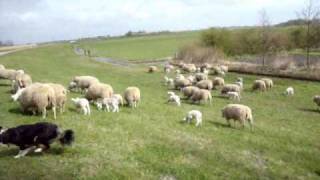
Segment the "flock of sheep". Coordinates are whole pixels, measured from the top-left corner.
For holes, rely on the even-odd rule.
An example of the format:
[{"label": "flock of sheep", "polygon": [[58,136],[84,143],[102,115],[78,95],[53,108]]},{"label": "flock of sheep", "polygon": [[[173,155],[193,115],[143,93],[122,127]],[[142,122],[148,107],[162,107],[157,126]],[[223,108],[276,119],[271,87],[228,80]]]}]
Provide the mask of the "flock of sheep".
[{"label": "flock of sheep", "polygon": [[[165,76],[164,77],[165,84],[170,89],[172,88],[180,91],[183,97],[192,103],[211,103],[212,99],[211,90],[216,89],[214,90],[220,89],[221,97],[226,97],[232,100],[240,102],[241,100],[241,93],[244,86],[244,82],[242,77],[239,77],[234,83],[226,84],[225,83],[224,77],[228,71],[228,67],[224,65],[213,66],[207,63],[197,67],[195,64],[190,64],[180,63],[176,67],[170,64],[166,64],[164,67]],[[222,109],[222,116],[226,119],[228,124],[231,126],[230,120],[241,122],[242,127],[244,127],[246,120],[252,129],[253,123],[253,117],[251,108],[241,104],[229,104]],[[252,91],[269,91],[274,85],[272,79],[268,78],[263,78],[254,81],[251,87]],[[194,119],[196,122],[196,126],[202,125],[202,113],[198,110],[190,110],[183,120],[189,123]],[[181,97],[172,91],[168,91],[168,102],[174,103],[178,106],[181,106]],[[294,87],[289,87],[284,91],[284,95],[289,96],[294,96]],[[148,72],[151,73],[158,71],[157,66],[149,66]],[[320,96],[316,95],[313,100],[319,108],[320,104]],[[174,79],[167,76],[174,71],[175,75]],[[209,79],[209,75],[215,75],[216,77]],[[188,75],[183,75],[182,73],[186,73]]]},{"label": "flock of sheep", "polygon": [[79,97],[71,99],[78,111],[82,111],[86,116],[91,114],[90,106],[89,102],[95,104],[99,110],[105,109],[105,111],[119,112],[119,105],[123,106],[125,101],[128,106],[136,108],[140,100],[140,90],[136,87],[128,87],[125,91],[123,95],[114,93],[112,86],[101,82],[96,78],[91,76],[75,76],[70,83],[68,89],[67,89],[62,85],[54,83],[38,83],[40,82],[33,83],[31,76],[27,74],[22,70],[7,69],[2,65],[0,65],[0,79],[4,79],[11,80],[12,84],[12,90],[13,95],[11,97],[14,101],[18,101],[23,113],[31,113],[34,115],[41,113],[44,120],[47,115],[47,110],[53,110],[54,119],[56,119],[56,109],[59,109],[60,113],[65,112],[65,105],[67,101],[67,95],[69,91],[84,93],[84,97]]}]

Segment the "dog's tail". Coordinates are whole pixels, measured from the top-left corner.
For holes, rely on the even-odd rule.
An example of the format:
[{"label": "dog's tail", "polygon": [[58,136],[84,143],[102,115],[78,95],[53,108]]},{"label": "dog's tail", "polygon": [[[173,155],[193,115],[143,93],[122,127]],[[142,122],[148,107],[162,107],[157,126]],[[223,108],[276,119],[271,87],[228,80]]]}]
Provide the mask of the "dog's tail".
[{"label": "dog's tail", "polygon": [[61,144],[61,145],[65,146],[63,145],[71,145],[74,141],[75,137],[74,136],[74,131],[69,129],[70,130],[66,130],[61,133],[59,140]]}]

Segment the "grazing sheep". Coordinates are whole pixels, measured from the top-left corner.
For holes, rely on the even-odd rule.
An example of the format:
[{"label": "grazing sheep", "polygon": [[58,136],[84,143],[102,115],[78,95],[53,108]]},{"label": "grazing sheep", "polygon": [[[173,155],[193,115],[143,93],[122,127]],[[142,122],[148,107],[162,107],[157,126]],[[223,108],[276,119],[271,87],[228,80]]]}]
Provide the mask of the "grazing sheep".
[{"label": "grazing sheep", "polygon": [[212,90],[213,86],[213,84],[211,80],[201,80],[203,81],[199,81],[196,85],[198,88],[203,89]]},{"label": "grazing sheep", "polygon": [[195,92],[199,90],[199,88],[194,86],[187,86],[189,87],[185,87],[181,89],[181,91],[186,98],[189,99],[194,93]]},{"label": "grazing sheep", "polygon": [[96,78],[92,76],[75,76],[71,82],[70,83],[68,89],[71,90],[77,90],[75,91],[80,90],[82,92],[87,89],[93,84],[99,83],[99,80]]},{"label": "grazing sheep", "polygon": [[0,65],[0,70],[5,69],[5,66],[1,64]]},{"label": "grazing sheep", "polygon": [[227,92],[227,97],[228,95],[229,99],[240,101],[241,96],[240,95],[238,92]]},{"label": "grazing sheep", "polygon": [[113,88],[109,84],[99,83],[94,83],[96,84],[92,84],[88,89],[84,97],[90,101],[94,101],[100,98],[108,98],[112,96],[113,92]]},{"label": "grazing sheep", "polygon": [[320,104],[320,95],[317,95],[313,97],[313,101],[318,107],[319,110]]},{"label": "grazing sheep", "polygon": [[166,64],[164,67],[164,72],[166,73],[170,73],[172,69],[173,70],[174,70],[174,66],[169,64]]},{"label": "grazing sheep", "polygon": [[240,95],[241,90],[239,86],[235,84],[226,84],[226,86],[225,84],[221,90],[221,94],[224,95],[228,93],[226,92],[238,92]]},{"label": "grazing sheep", "polygon": [[182,70],[189,73],[193,73],[196,72],[196,66],[193,64],[185,64],[182,66]]},{"label": "grazing sheep", "polygon": [[294,94],[294,88],[292,87],[288,87],[285,92],[284,94],[287,96],[293,96]]},{"label": "grazing sheep", "polygon": [[104,111],[110,112],[110,106],[112,110],[112,112],[119,112],[119,102],[117,98],[113,97],[110,98],[102,98],[98,99],[96,103],[97,107],[99,110],[104,109]]},{"label": "grazing sheep", "polygon": [[34,115],[36,111],[41,112],[42,112],[42,116],[45,120],[46,116],[46,112],[50,107],[53,111],[54,115],[54,119],[56,119],[56,99],[54,89],[48,85],[47,84],[35,83],[25,88],[18,99],[20,103],[21,108],[23,112],[32,111]]},{"label": "grazing sheep", "polygon": [[156,66],[149,66],[148,71],[150,73],[156,72],[158,69]]},{"label": "grazing sheep", "polygon": [[208,75],[203,73],[196,73],[195,76],[196,81],[208,80]]},{"label": "grazing sheep", "polygon": [[204,69],[211,69],[212,67],[212,65],[208,63],[204,63],[201,67],[202,69],[206,68]]},{"label": "grazing sheep", "polygon": [[174,84],[175,89],[180,89],[184,87],[190,86],[193,84],[187,79],[175,79]]},{"label": "grazing sheep", "polygon": [[141,96],[140,97],[140,92],[139,88],[135,87],[129,87],[125,90],[124,94],[124,98],[127,103],[130,107],[136,108],[138,103],[140,102]]},{"label": "grazing sheep", "polygon": [[177,74],[175,78],[175,80],[181,80],[186,78],[181,74]]},{"label": "grazing sheep", "polygon": [[224,86],[225,84],[225,82],[223,78],[219,77],[215,77],[212,81],[213,87],[215,89],[220,86]]},{"label": "grazing sheep", "polygon": [[165,81],[165,85],[169,86],[173,86],[174,84],[174,80],[172,78],[168,78],[167,76],[164,77]]},{"label": "grazing sheep", "polygon": [[169,91],[168,94],[169,95],[168,102],[174,102],[177,106],[181,106],[181,104],[180,97],[173,92]]},{"label": "grazing sheep", "polygon": [[15,80],[17,75],[20,74],[24,74],[24,71],[22,70],[6,69],[0,69],[0,79],[4,79]]},{"label": "grazing sheep", "polygon": [[272,79],[266,78],[262,78],[264,79],[260,79],[265,82],[266,88],[268,90],[272,88],[273,87],[273,83]]},{"label": "grazing sheep", "polygon": [[255,90],[266,91],[266,85],[264,81],[260,80],[255,80],[252,86],[252,90],[255,91]]},{"label": "grazing sheep", "polygon": [[211,105],[212,97],[211,92],[208,90],[203,89],[199,89],[199,90],[194,92],[190,99],[191,99],[193,103],[201,103],[202,101],[206,103],[208,100]]},{"label": "grazing sheep", "polygon": [[112,98],[116,98],[118,101],[118,105],[119,103],[122,107],[124,104],[123,98],[121,94],[114,94],[113,93]]},{"label": "grazing sheep", "polygon": [[15,93],[18,89],[27,87],[28,86],[32,84],[32,79],[30,75],[21,73],[18,73],[15,78],[16,79],[12,81],[12,92]]},{"label": "grazing sheep", "polygon": [[75,106],[76,106],[77,110],[81,112],[81,110],[83,111],[84,115],[90,115],[91,113],[89,102],[87,99],[83,98],[80,98],[76,97],[78,98],[73,98],[71,99]]},{"label": "grazing sheep", "polygon": [[225,74],[226,72],[222,70],[220,66],[215,66],[213,67],[212,68],[212,73],[215,75],[225,76]]},{"label": "grazing sheep", "polygon": [[196,82],[196,77],[193,75],[189,75],[186,79],[190,81],[192,84]]},{"label": "grazing sheep", "polygon": [[228,105],[222,109],[222,117],[226,119],[229,126],[231,126],[230,119],[234,120],[234,124],[237,121],[239,121],[242,125],[244,128],[244,122],[247,121],[248,121],[252,130],[253,122],[253,118],[251,108],[248,107],[248,106],[237,104],[230,104]]},{"label": "grazing sheep", "polygon": [[196,110],[192,110],[190,111],[189,111],[183,120],[184,121],[188,123],[191,123],[192,119],[195,119],[196,121],[196,127],[197,127],[202,124],[202,113],[200,111]]},{"label": "grazing sheep", "polygon": [[59,112],[62,113],[64,112],[65,108],[65,104],[67,100],[67,91],[65,87],[59,84],[51,83],[49,83],[47,84],[53,88],[55,93],[56,101],[57,108],[59,108]]}]

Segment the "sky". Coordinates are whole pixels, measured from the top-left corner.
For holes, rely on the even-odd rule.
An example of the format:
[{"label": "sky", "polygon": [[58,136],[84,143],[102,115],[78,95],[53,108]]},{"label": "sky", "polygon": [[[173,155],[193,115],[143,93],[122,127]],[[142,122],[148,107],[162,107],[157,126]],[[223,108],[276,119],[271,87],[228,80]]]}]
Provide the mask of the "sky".
[{"label": "sky", "polygon": [[0,0],[0,41],[12,40],[16,44],[74,39],[86,37],[112,35],[120,35],[130,31],[134,31],[145,30],[146,32],[168,30],[173,31],[202,29],[217,26],[221,27],[234,26],[246,26],[257,25],[259,20],[259,11],[265,9],[270,19],[273,24],[296,18],[296,12],[303,7],[304,0]]}]

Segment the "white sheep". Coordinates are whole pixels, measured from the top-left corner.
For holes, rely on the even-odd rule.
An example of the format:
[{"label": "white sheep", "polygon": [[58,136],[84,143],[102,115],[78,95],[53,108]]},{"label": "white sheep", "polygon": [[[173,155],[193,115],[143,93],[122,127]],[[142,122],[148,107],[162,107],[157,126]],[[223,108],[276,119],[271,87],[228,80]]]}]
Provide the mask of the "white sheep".
[{"label": "white sheep", "polygon": [[115,98],[118,100],[118,105],[119,103],[122,107],[124,105],[124,101],[123,98],[121,94],[114,94],[110,97]]},{"label": "white sheep", "polygon": [[84,115],[90,115],[91,113],[89,102],[87,99],[83,98],[73,98],[71,99],[75,106],[76,106],[77,110],[83,111]]},{"label": "white sheep", "polygon": [[80,90],[82,94],[83,91],[84,93],[84,90],[88,89],[90,86],[94,84],[99,82],[100,81],[96,78],[92,76],[75,76],[70,83],[68,89],[71,90]]},{"label": "white sheep", "polygon": [[124,98],[127,103],[130,107],[136,108],[138,103],[140,102],[141,98],[140,89],[136,87],[129,87],[125,90],[124,94]]},{"label": "white sheep", "polygon": [[239,104],[229,104],[222,109],[222,117],[226,119],[229,126],[231,126],[230,119],[234,120],[234,124],[237,121],[239,121],[242,125],[244,128],[244,122],[246,121],[250,122],[249,123],[252,130],[253,122],[252,109],[247,106]]},{"label": "white sheep", "polygon": [[119,112],[119,102],[117,98],[116,97],[113,97],[109,98],[102,98],[98,99],[96,103],[97,107],[99,110],[103,109],[108,112],[110,112],[110,107],[112,110],[112,112]]},{"label": "white sheep", "polygon": [[192,110],[188,112],[186,116],[183,120],[184,121],[188,123],[192,123],[191,122],[194,118],[196,121],[196,126],[198,126],[202,124],[202,113],[198,110]]},{"label": "white sheep", "polygon": [[294,94],[294,88],[292,87],[288,87],[284,93],[286,96],[293,96]]},{"label": "white sheep", "polygon": [[200,105],[201,102],[205,102],[205,104],[208,100],[211,105],[212,97],[211,92],[208,90],[204,89],[200,89],[196,91],[195,91],[191,97],[190,99],[191,99],[193,103],[197,103],[197,101]]},{"label": "white sheep", "polygon": [[240,95],[238,92],[234,92],[230,91],[229,93],[228,91],[226,95],[230,98],[229,99],[240,101],[241,96]]},{"label": "white sheep", "polygon": [[113,89],[111,85],[102,83],[99,82],[99,83],[92,84],[88,89],[84,97],[90,101],[94,101],[100,98],[108,98],[112,96],[113,94]]},{"label": "white sheep", "polygon": [[171,91],[169,91],[168,94],[169,95],[168,102],[174,102],[177,106],[181,106],[181,102],[180,97],[173,92]]}]

